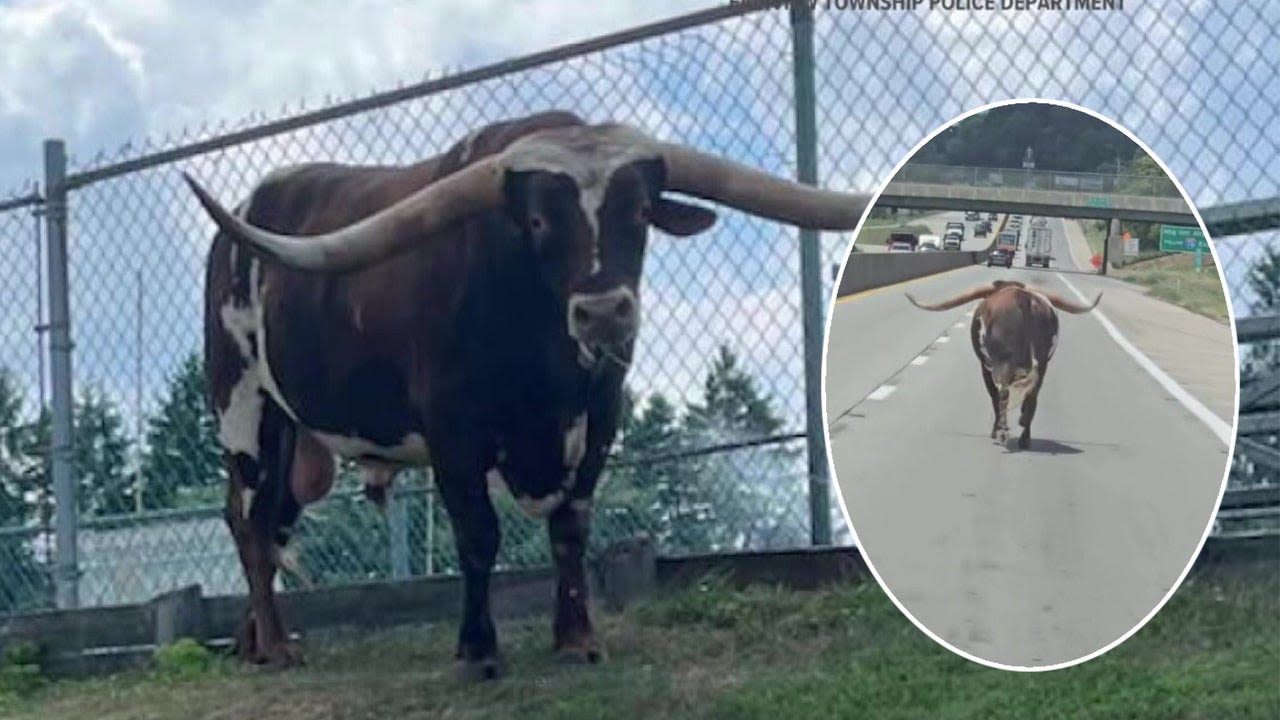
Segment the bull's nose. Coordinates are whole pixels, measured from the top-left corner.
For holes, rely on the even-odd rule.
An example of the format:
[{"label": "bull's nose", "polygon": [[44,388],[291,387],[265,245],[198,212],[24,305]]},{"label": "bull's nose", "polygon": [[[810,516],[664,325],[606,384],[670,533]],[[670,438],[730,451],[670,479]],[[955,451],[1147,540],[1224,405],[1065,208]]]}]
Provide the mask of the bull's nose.
[{"label": "bull's nose", "polygon": [[637,301],[629,288],[620,287],[602,293],[576,294],[570,298],[569,309],[570,328],[574,337],[587,342],[620,342],[629,338],[634,331],[638,316]]}]

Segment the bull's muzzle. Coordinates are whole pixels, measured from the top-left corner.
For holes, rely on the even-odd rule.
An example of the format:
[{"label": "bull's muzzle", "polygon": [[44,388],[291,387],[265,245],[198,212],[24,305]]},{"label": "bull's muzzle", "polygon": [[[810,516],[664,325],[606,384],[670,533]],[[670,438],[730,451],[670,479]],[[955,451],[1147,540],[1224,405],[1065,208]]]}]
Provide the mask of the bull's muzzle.
[{"label": "bull's muzzle", "polygon": [[636,335],[639,319],[638,301],[629,287],[621,286],[605,291],[596,293],[574,293],[568,301],[568,326],[570,335],[581,343],[590,346],[616,346],[628,341]]}]

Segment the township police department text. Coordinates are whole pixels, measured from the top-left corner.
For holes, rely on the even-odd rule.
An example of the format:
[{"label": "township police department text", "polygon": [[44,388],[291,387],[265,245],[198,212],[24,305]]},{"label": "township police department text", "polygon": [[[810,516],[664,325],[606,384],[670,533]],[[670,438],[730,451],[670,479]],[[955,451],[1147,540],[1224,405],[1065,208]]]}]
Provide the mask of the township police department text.
[{"label": "township police department text", "polygon": [[[1099,11],[1124,9],[1124,0],[806,0],[810,10],[852,10],[915,11],[922,7],[932,10],[972,11],[993,10],[1052,10],[1063,11],[1076,10]],[[729,5],[750,5],[760,7],[785,8],[791,4],[789,0],[729,0]]]}]

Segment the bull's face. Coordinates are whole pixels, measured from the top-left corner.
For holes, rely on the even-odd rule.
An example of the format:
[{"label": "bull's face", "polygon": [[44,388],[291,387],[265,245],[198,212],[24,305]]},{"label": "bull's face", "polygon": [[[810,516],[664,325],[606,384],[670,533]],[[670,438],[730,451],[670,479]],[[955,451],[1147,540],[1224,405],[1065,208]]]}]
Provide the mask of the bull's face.
[{"label": "bull's face", "polygon": [[635,337],[640,319],[639,286],[650,225],[678,237],[700,233],[715,225],[715,212],[662,197],[665,179],[661,160],[636,160],[613,168],[575,168],[573,175],[550,170],[508,172],[505,185],[506,205],[523,238],[538,260],[540,277],[562,302],[568,334],[586,349],[622,347]]}]

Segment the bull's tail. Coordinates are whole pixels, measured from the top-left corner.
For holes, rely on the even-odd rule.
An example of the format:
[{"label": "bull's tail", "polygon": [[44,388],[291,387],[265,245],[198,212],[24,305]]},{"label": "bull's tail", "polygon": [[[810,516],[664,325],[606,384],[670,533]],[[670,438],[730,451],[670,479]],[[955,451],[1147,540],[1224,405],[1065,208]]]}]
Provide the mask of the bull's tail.
[{"label": "bull's tail", "polygon": [[1087,305],[1077,303],[1067,300],[1059,295],[1042,289],[1036,290],[1047,299],[1055,308],[1069,313],[1078,314],[1089,312],[1097,306],[1102,296],[1100,291],[1092,303]]},{"label": "bull's tail", "polygon": [[927,303],[923,304],[918,301],[909,293],[903,293],[911,303],[920,309],[932,311],[943,311],[977,300],[985,299],[1001,288],[997,283],[974,288],[947,300],[936,303]]}]

